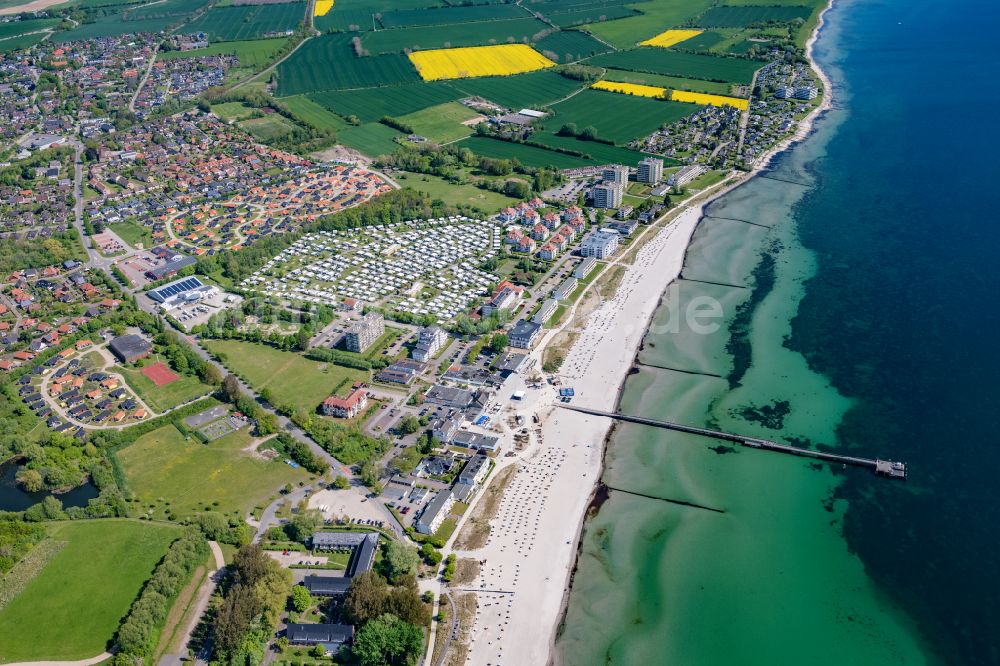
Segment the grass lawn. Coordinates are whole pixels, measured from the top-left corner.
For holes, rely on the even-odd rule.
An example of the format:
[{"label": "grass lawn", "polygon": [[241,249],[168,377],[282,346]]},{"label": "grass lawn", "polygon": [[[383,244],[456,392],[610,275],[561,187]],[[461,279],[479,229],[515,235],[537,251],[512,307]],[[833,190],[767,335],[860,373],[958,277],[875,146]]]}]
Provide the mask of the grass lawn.
[{"label": "grass lawn", "polygon": [[[128,368],[120,366],[114,369],[122,374],[129,385],[150,408],[159,413],[188,401],[209,394],[213,388],[203,383],[196,377],[188,375],[179,375],[179,379],[163,386],[157,386],[137,368]],[[151,358],[147,364],[151,364],[161,359]]]},{"label": "grass lawn", "polygon": [[448,102],[406,115],[398,119],[413,128],[414,133],[439,143],[445,143],[455,141],[469,136],[474,132],[473,127],[461,124],[480,115],[471,109],[457,102]]},{"label": "grass lawn", "polygon": [[258,110],[248,106],[241,102],[226,102],[211,106],[211,111],[225,121],[234,121],[250,119]]},{"label": "grass lawn", "polygon": [[252,439],[246,429],[225,436],[206,445],[193,437],[188,439],[171,424],[146,434],[118,454],[129,485],[141,501],[143,511],[151,511],[153,517],[162,519],[170,512],[180,517],[208,507],[224,513],[238,512],[242,516],[256,504],[267,500],[287,483],[295,484],[308,478],[308,474],[302,470],[294,470],[283,462],[258,459],[243,450]]},{"label": "grass lawn", "polygon": [[494,212],[506,207],[516,204],[518,200],[499,193],[481,189],[471,184],[452,184],[442,178],[426,174],[402,173],[394,176],[401,186],[407,186],[426,193],[434,199],[439,199],[451,205],[466,204],[476,206],[488,212]]},{"label": "grass lawn", "polygon": [[153,245],[151,229],[147,227],[129,222],[117,222],[109,225],[110,229],[122,239],[126,243],[135,248],[138,244],[147,249]]},{"label": "grass lawn", "polygon": [[179,532],[174,526],[126,520],[104,519],[85,521],[53,523],[49,526],[51,538],[67,543],[0,613],[0,661],[75,660],[94,656],[103,652],[142,586]]},{"label": "grass lawn", "polygon": [[253,118],[239,122],[239,126],[250,133],[253,137],[262,142],[272,141],[283,137],[294,132],[296,128],[294,124],[286,118],[276,113],[272,113],[260,118]]},{"label": "grass lawn", "polygon": [[342,391],[355,381],[368,381],[370,374],[366,371],[313,361],[297,353],[282,351],[265,345],[229,340],[205,341],[205,345],[211,352],[225,356],[225,366],[245,378],[258,392],[266,388],[273,392],[279,404],[289,404],[312,413],[323,400],[337,390]]}]

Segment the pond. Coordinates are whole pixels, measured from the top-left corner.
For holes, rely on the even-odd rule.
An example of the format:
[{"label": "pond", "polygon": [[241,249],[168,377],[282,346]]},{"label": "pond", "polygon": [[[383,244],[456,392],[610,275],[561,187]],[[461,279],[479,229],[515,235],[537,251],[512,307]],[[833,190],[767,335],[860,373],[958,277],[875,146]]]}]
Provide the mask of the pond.
[{"label": "pond", "polygon": [[[28,492],[18,485],[15,478],[20,467],[18,463],[12,461],[0,464],[0,510],[11,511],[21,511],[41,501],[51,493],[47,491],[35,492]],[[78,506],[82,507],[86,506],[89,500],[98,496],[99,492],[95,486],[89,482],[68,492],[55,495],[66,507]]]}]

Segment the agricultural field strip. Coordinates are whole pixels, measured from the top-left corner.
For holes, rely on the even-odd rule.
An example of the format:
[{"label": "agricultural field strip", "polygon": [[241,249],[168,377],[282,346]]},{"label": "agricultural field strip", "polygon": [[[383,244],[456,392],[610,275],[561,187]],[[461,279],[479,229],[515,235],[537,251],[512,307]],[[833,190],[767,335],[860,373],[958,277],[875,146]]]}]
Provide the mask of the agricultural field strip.
[{"label": "agricultural field strip", "polygon": [[457,216],[445,219],[410,221],[355,230],[321,232],[304,237],[280,253],[242,283],[242,288],[275,297],[327,304],[349,298],[410,314],[434,314],[442,324],[467,309],[470,303],[487,294],[489,287],[498,281],[498,277],[477,268],[482,259],[498,254],[501,228],[497,223]]},{"label": "agricultural field strip", "polygon": [[658,87],[602,80],[595,83],[590,87],[594,89],[636,96],[660,99],[667,99],[677,102],[688,102],[703,105],[723,106],[730,105],[745,111],[748,107],[748,100],[739,98],[711,94],[672,90]]},{"label": "agricultural field strip", "polygon": [[534,71],[554,66],[553,62],[525,44],[507,44],[502,45],[433,50],[410,53],[408,57],[424,80],[428,81],[483,76],[508,75]]}]

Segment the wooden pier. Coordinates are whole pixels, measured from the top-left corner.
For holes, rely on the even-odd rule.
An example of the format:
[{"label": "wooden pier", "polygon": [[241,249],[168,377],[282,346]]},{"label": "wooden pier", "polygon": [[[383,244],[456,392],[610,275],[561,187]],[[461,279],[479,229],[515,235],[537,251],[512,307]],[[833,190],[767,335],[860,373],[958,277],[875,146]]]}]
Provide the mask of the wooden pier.
[{"label": "wooden pier", "polygon": [[905,480],[907,475],[906,463],[877,459],[871,459],[835,454],[781,444],[774,441],[697,427],[661,420],[621,414],[557,403],[558,407],[586,414],[698,435],[731,442],[743,446],[821,460],[826,462],[869,468],[877,475],[889,478]]}]

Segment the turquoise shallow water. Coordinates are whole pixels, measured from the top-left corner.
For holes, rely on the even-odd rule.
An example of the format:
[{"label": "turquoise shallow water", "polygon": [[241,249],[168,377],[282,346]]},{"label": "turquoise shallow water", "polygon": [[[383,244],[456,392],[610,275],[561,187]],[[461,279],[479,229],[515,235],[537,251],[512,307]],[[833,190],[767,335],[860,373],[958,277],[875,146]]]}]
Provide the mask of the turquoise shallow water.
[{"label": "turquoise shallow water", "polygon": [[[996,54],[987,35],[996,34],[998,10],[983,2],[919,4],[838,2],[818,44],[817,57],[835,80],[837,104],[809,139],[778,159],[774,175],[804,183],[806,188],[759,177],[712,204],[708,215],[752,220],[773,227],[769,230],[705,217],[686,256],[684,277],[747,287],[743,289],[680,281],[669,289],[681,304],[706,295],[723,304],[724,326],[711,335],[663,332],[670,313],[660,308],[640,356],[641,372],[628,378],[621,410],[865,455],[903,458],[911,464],[911,481],[901,484],[774,454],[719,446],[702,438],[632,426],[618,428],[607,453],[604,481],[616,490],[587,526],[565,625],[556,646],[569,664],[843,664],[1000,663],[996,640],[998,571],[990,553],[998,539],[995,436],[988,427],[997,411],[995,377],[1000,364],[995,343],[998,289],[995,160]],[[695,507],[640,497],[623,490],[688,503]]]}]

